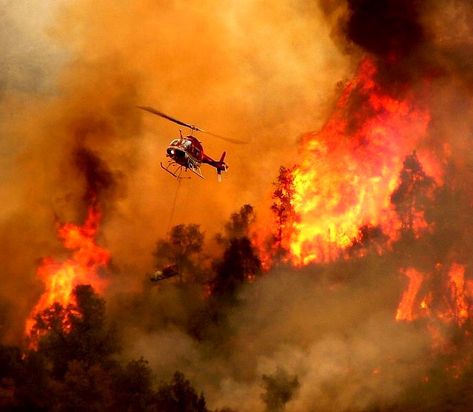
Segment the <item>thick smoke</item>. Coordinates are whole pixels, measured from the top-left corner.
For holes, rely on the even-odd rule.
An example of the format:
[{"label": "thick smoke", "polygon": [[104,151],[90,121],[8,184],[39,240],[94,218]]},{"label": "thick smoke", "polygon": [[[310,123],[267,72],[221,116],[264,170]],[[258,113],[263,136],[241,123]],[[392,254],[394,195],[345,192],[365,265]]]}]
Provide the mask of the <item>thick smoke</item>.
[{"label": "thick smoke", "polygon": [[[272,376],[280,369],[298,380],[300,386],[286,407],[288,411],[303,411],[364,410],[373,405],[390,405],[416,380],[420,380],[427,367],[430,350],[428,334],[416,325],[398,325],[392,318],[400,292],[399,279],[384,272],[384,267],[359,266],[349,274],[346,269],[333,265],[324,270],[309,267],[304,273],[283,269],[275,271],[243,289],[239,296],[239,305],[226,312],[227,321],[212,332],[217,339],[199,341],[192,337],[187,327],[199,316],[199,298],[178,286],[165,285],[136,297],[134,306],[126,306],[118,302],[116,318],[121,320],[129,356],[144,355],[161,379],[167,379],[176,369],[182,370],[204,391],[210,405],[222,408],[226,406],[239,411],[264,411],[262,375]],[[337,284],[332,282],[335,276],[353,276],[352,280]],[[212,323],[210,316],[203,324]]]},{"label": "thick smoke", "polygon": [[112,191],[115,185],[116,185],[114,177],[110,171],[105,167],[102,161],[98,157],[88,150],[84,148],[79,148],[75,154],[75,160],[77,167],[82,174],[83,172],[86,183],[86,187],[84,197],[85,202],[89,205],[97,202],[97,197],[101,197],[106,192]]},{"label": "thick smoke", "polygon": [[[423,327],[395,323],[393,317],[403,286],[395,275],[393,262],[342,263],[310,267],[300,272],[287,267],[270,273],[239,291],[239,304],[224,311],[225,323],[208,327],[202,290],[196,286],[139,284],[151,266],[153,245],[173,223],[198,223],[210,235],[221,228],[229,214],[245,203],[252,203],[262,215],[269,209],[271,185],[281,164],[295,163],[298,134],[320,127],[335,97],[335,83],[345,80],[363,53],[372,54],[380,65],[379,75],[389,91],[399,93],[428,84],[432,119],[427,139],[422,142],[443,171],[442,178],[471,195],[472,169],[471,55],[473,35],[469,2],[456,0],[444,5],[432,1],[321,1],[321,5],[284,1],[269,6],[264,2],[242,1],[237,3],[82,0],[48,10],[41,25],[36,15],[21,14],[26,6],[38,11],[39,1],[5,2],[5,20],[16,22],[2,39],[9,69],[2,74],[0,163],[5,173],[0,180],[2,260],[2,279],[0,332],[4,341],[18,340],[25,318],[42,290],[33,272],[40,257],[64,253],[54,236],[55,220],[82,220],[88,202],[95,196],[106,213],[101,242],[111,250],[114,262],[110,295],[112,319],[120,326],[126,357],[146,357],[160,379],[169,377],[179,368],[205,393],[212,408],[228,406],[240,411],[265,410],[263,376],[275,376],[281,369],[300,384],[285,405],[287,411],[365,410],[373,405],[383,408],[395,402],[413,382],[420,380],[429,365],[429,339]],[[220,186],[209,169],[205,169],[206,181],[184,181],[179,185],[159,169],[166,144],[178,131],[175,126],[136,110],[138,104],[151,105],[210,131],[252,141],[249,145],[230,147],[222,142],[205,139],[205,151],[216,157],[227,149],[230,169]],[[458,217],[449,197],[440,211],[446,225],[454,221],[459,245],[469,241],[468,208]],[[50,36],[35,40],[37,55],[22,47],[32,34],[47,29]],[[206,325],[210,340],[196,335],[194,327]],[[52,52],[45,63],[41,50]],[[173,196],[179,200],[172,211]]]},{"label": "thick smoke", "polygon": [[471,164],[470,138],[472,131],[471,111],[472,93],[472,63],[473,35],[471,3],[463,0],[440,3],[433,0],[397,1],[348,0],[335,2],[321,2],[322,8],[330,21],[334,22],[332,35],[341,49],[352,55],[367,54],[373,57],[378,65],[377,80],[386,91],[396,96],[416,92],[416,102],[429,109],[431,119],[427,136],[419,145],[418,149],[423,150],[432,169],[428,171],[441,180],[461,186],[467,185],[472,181],[471,168],[466,165]]},{"label": "thick smoke", "polygon": [[[55,221],[80,221],[84,218],[88,200],[96,195],[104,212],[105,226],[100,240],[111,250],[116,270],[112,289],[125,289],[140,282],[143,273],[151,269],[153,244],[171,225],[181,222],[203,224],[209,232],[216,232],[225,221],[225,217],[244,203],[265,204],[274,171],[292,149],[300,131],[319,124],[335,92],[335,82],[348,71],[347,60],[335,47],[329,35],[329,27],[316,7],[301,7],[286,1],[268,8],[264,3],[244,2],[226,8],[210,2],[153,3],[146,0],[124,4],[106,0],[69,3],[57,1],[44,8],[38,1],[26,0],[18,2],[5,1],[2,42],[7,70],[2,71],[2,125],[1,162],[4,173],[0,185],[0,196],[3,202],[1,237],[4,248],[4,296],[17,296],[20,289],[26,297],[11,304],[22,309],[15,312],[24,318],[42,290],[34,274],[37,258],[63,252],[55,237]],[[137,110],[139,104],[148,104],[214,132],[252,141],[247,145],[236,146],[203,137],[206,152],[217,158],[225,149],[230,169],[223,184],[219,185],[212,169],[204,167],[205,181],[183,181],[180,186],[159,168],[167,143],[178,134],[177,126]]]},{"label": "thick smoke", "polygon": [[403,60],[425,44],[425,31],[420,20],[421,13],[419,1],[397,0],[384,0],[380,1],[370,0],[347,0],[349,15],[347,24],[345,29],[347,38],[351,40],[366,51],[386,58],[393,57]]}]

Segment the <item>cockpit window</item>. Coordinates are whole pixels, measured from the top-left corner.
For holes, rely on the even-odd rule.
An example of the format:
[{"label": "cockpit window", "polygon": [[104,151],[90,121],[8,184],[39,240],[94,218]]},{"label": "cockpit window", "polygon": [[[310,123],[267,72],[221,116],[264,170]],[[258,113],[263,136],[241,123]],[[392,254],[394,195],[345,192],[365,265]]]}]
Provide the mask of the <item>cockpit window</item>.
[{"label": "cockpit window", "polygon": [[174,146],[178,145],[179,141],[179,139],[177,139],[173,140],[170,144],[170,145]]}]

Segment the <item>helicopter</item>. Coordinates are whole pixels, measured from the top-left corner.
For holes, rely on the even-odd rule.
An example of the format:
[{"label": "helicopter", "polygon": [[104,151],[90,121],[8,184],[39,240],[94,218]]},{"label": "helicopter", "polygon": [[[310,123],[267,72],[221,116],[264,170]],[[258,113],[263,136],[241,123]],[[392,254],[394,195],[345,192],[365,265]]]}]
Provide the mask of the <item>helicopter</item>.
[{"label": "helicopter", "polygon": [[183,136],[180,130],[180,137],[172,140],[166,150],[166,155],[169,159],[165,166],[161,161],[161,167],[177,179],[183,179],[182,173],[189,170],[199,177],[204,178],[201,169],[201,164],[206,164],[215,168],[217,173],[218,179],[220,182],[222,172],[228,171],[228,166],[225,162],[226,151],[224,151],[219,160],[215,160],[205,153],[201,142],[191,134],[195,131],[203,133],[234,143],[246,143],[246,142],[218,135],[204,130],[196,126],[182,121],[168,115],[149,106],[138,106],[138,108],[156,115],[182,126],[189,128],[191,132],[189,135]]}]

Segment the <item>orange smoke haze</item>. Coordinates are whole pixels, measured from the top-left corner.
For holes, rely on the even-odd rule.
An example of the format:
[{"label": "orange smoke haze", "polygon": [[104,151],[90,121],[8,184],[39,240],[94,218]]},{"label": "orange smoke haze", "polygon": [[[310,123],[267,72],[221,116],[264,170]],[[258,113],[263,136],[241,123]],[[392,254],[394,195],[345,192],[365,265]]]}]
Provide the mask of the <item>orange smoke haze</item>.
[{"label": "orange smoke haze", "polygon": [[[180,369],[205,392],[211,408],[229,407],[245,412],[263,410],[260,378],[281,368],[300,379],[300,391],[286,410],[296,412],[318,409],[325,411],[367,410],[373,405],[390,406],[412,382],[419,382],[433,362],[432,349],[449,347],[451,330],[465,332],[473,314],[471,242],[473,185],[473,110],[471,65],[461,46],[473,44],[472,31],[465,22],[454,34],[450,29],[463,13],[469,18],[471,13],[461,0],[452,1],[444,10],[428,1],[395,3],[404,5],[400,23],[411,32],[375,37],[381,23],[354,0],[309,2],[289,1],[176,1],[52,0],[47,8],[38,0],[8,1],[0,20],[8,35],[0,37],[8,63],[0,75],[0,202],[0,232],[2,269],[0,295],[0,341],[16,344],[31,326],[32,317],[54,301],[68,305],[74,285],[87,282],[106,297],[108,318],[118,323],[123,340],[123,359],[145,357],[161,379]],[[266,274],[253,273],[235,287],[235,305],[220,302],[216,292],[202,299],[203,282],[172,279],[152,288],[146,274],[153,270],[155,245],[174,224],[198,223],[208,241],[199,257],[199,265],[227,242],[224,235],[218,244],[213,235],[224,230],[230,215],[246,203],[252,205],[257,215],[254,225]],[[172,116],[215,133],[251,142],[238,146],[200,134],[206,153],[215,158],[226,150],[229,169],[219,184],[212,168],[203,166],[204,179],[175,180],[160,169],[168,142],[179,134],[178,126],[137,109],[137,105],[152,106]],[[287,172],[278,222],[271,195],[279,169]]]},{"label": "orange smoke haze", "polygon": [[[56,0],[46,8],[36,1],[10,2],[5,17],[12,24],[4,42],[10,65],[5,77],[2,99],[2,162],[6,176],[0,182],[0,197],[5,207],[2,212],[2,240],[14,249],[15,253],[5,253],[9,261],[2,289],[7,297],[21,288],[26,298],[19,312],[25,316],[43,288],[35,276],[35,261],[62,248],[54,238],[54,220],[81,222],[86,214],[87,177],[74,161],[77,151],[85,150],[98,157],[115,182],[98,195],[104,214],[103,239],[114,258],[117,280],[111,288],[125,289],[142,281],[126,273],[144,273],[150,269],[154,244],[173,223],[200,223],[210,239],[231,213],[247,202],[265,212],[269,203],[270,186],[280,164],[296,153],[296,140],[301,131],[318,127],[335,95],[335,83],[348,74],[350,64],[330,38],[330,27],[318,7],[281,2],[268,8],[263,2],[247,1],[216,6],[215,2],[157,2],[145,0],[122,3],[107,0],[70,2]],[[213,169],[203,168],[206,180],[183,181],[179,189],[176,209],[172,210],[172,202],[177,190],[177,182],[160,170],[159,163],[164,157],[166,145],[178,132],[178,127],[161,119],[146,115],[135,108],[138,104],[152,105],[172,115],[214,132],[250,141],[247,145],[234,145],[202,136],[207,154],[218,157],[225,149],[230,169],[221,185],[217,183]]]}]

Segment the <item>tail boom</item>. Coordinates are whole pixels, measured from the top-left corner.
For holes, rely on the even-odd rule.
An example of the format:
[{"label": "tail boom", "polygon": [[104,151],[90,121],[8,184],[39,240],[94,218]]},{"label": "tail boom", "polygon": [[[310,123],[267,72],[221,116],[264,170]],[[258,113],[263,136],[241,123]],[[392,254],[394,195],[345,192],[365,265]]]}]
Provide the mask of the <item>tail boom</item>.
[{"label": "tail boom", "polygon": [[228,167],[224,160],[227,152],[223,152],[219,160],[218,161],[213,159],[206,155],[202,162],[205,163],[216,168],[217,174],[220,181],[221,173],[227,171]]}]

